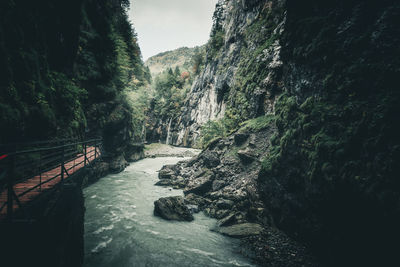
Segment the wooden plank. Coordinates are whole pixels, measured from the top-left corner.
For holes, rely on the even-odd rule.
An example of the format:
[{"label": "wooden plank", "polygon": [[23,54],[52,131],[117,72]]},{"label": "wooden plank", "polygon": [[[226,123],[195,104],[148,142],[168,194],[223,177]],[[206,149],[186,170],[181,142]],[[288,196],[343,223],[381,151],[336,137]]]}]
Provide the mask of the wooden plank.
[{"label": "wooden plank", "polygon": [[[30,191],[24,195],[18,198],[19,202],[23,205],[31,201],[44,192],[53,188],[61,181],[60,177],[53,179],[55,176],[60,175],[62,166],[59,165],[50,170],[43,173],[41,175],[37,175],[23,182],[14,185],[13,188],[14,192],[18,195],[40,184],[40,176],[43,184],[41,185],[42,191],[39,187]],[[68,175],[63,178],[67,180],[69,176],[76,172],[85,167],[84,161],[86,156],[82,154],[78,154],[76,158],[72,160],[65,162],[64,165],[65,169],[71,168],[68,173]],[[94,162],[94,156],[96,149],[92,146],[87,148],[87,155],[88,163]],[[5,191],[0,192],[0,207],[7,202],[8,195],[7,190],[3,190]],[[0,212],[0,220],[4,219],[7,212],[7,208],[3,208]],[[13,211],[17,210],[19,207],[17,203],[13,203]],[[96,150],[98,154],[101,155],[100,151]]]}]

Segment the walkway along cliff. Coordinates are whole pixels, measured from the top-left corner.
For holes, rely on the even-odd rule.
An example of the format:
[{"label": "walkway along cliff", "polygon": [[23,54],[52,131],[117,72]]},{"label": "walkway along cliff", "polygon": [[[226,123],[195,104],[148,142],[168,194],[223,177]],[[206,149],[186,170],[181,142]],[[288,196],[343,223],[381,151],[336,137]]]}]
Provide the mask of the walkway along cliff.
[{"label": "walkway along cliff", "polygon": [[102,175],[98,166],[102,155],[102,139],[94,139],[80,142],[69,140],[23,144],[18,145],[19,150],[8,150],[4,146],[1,151],[6,151],[0,162],[1,167],[0,194],[0,233],[2,240],[0,248],[2,253],[1,262],[7,266],[24,266],[28,265],[47,266],[81,266],[83,262],[83,237],[84,203],[82,187],[90,181]]},{"label": "walkway along cliff", "polygon": [[[147,86],[150,80],[150,74],[144,67],[135,32],[128,20],[129,1],[123,0],[24,1],[20,0],[0,1],[0,70],[2,74],[0,80],[0,144],[30,144],[27,148],[11,146],[0,150],[1,249],[0,266],[81,266],[83,261],[83,229],[84,211],[82,186],[110,172],[121,172],[129,162],[143,158],[143,125],[144,103],[136,100],[137,92]],[[101,161],[82,169],[82,165],[92,163],[93,159],[82,162],[81,158],[98,146],[91,144],[85,152],[82,144],[67,146],[72,142],[48,146],[44,143],[31,147],[32,142],[47,140],[57,141],[67,139],[88,140],[90,136],[102,137]],[[6,162],[14,162],[14,154],[21,152],[15,166]],[[20,180],[9,182],[10,176]],[[99,156],[98,149],[94,155]],[[65,160],[59,157],[64,154]],[[2,174],[7,169],[8,173]]]}]

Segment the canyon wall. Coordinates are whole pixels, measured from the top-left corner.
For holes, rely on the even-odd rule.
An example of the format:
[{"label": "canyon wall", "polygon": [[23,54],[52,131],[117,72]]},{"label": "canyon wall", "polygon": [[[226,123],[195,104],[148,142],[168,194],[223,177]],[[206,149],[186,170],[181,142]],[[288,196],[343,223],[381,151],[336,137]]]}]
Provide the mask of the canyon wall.
[{"label": "canyon wall", "polygon": [[[224,205],[217,204],[228,199],[238,213],[235,218],[236,222],[251,221],[278,228],[293,238],[309,245],[325,264],[331,266],[376,266],[396,261],[395,244],[400,236],[398,228],[400,221],[400,198],[398,176],[400,172],[396,159],[400,157],[398,113],[400,97],[396,79],[400,74],[399,28],[397,22],[400,12],[400,4],[395,1],[274,1],[219,1],[210,41],[207,47],[207,60],[204,70],[194,83],[181,116],[174,123],[173,142],[178,145],[193,145],[200,135],[201,126],[209,120],[230,118],[239,122],[231,135],[213,141],[199,157],[190,163],[179,165],[175,171],[178,182],[186,191],[207,198],[202,203],[211,216],[224,219],[226,215]],[[236,136],[245,133],[244,141],[236,141]],[[253,203],[257,210],[251,210],[249,205],[242,203]],[[202,186],[197,192],[191,189]],[[263,130],[266,143],[262,141]]]},{"label": "canyon wall", "polygon": [[222,119],[226,114],[238,121],[242,121],[273,112],[274,101],[282,86],[280,82],[281,66],[279,37],[282,33],[285,20],[284,1],[219,1],[214,16],[214,23],[209,41],[206,47],[206,62],[203,70],[194,82],[181,115],[174,123],[174,130],[173,143],[177,145],[191,146],[195,144],[200,135],[200,127],[210,120]]},{"label": "canyon wall", "polygon": [[140,120],[138,101],[128,101],[130,95],[150,82],[150,76],[142,61],[135,33],[128,19],[127,12],[129,0],[102,0],[44,1],[37,2],[20,0],[5,0],[0,2],[0,70],[2,74],[0,80],[0,122],[4,130],[0,132],[0,144],[20,143],[50,139],[103,137],[104,143],[105,155],[111,160],[122,155],[128,160],[132,159],[131,151],[135,143],[141,142],[144,120]]}]

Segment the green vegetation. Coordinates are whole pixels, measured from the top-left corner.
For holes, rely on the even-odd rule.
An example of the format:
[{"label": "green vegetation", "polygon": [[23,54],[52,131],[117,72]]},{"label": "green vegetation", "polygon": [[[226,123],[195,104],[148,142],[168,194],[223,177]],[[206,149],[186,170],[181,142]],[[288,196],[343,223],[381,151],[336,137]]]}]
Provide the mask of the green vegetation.
[{"label": "green vegetation", "polygon": [[240,123],[241,128],[238,130],[241,132],[256,132],[266,128],[270,126],[275,123],[275,116],[271,114],[266,115],[262,116]]},{"label": "green vegetation", "polygon": [[[151,132],[160,126],[164,127],[167,125],[158,125],[161,121],[167,124],[174,119],[182,114],[183,108],[187,95],[191,88],[193,82],[196,77],[204,67],[205,57],[205,46],[192,48],[180,48],[176,50],[162,53],[149,59],[146,63],[153,72],[157,74],[153,79],[152,82],[150,98],[150,109],[147,114],[148,118],[148,130]],[[156,71],[161,71],[158,75]],[[170,66],[175,66],[174,69]]]},{"label": "green vegetation", "polygon": [[152,112],[156,118],[160,118],[166,121],[171,118],[181,115],[181,110],[183,106],[186,95],[190,89],[192,81],[189,77],[183,74],[178,67],[175,70],[169,69],[156,77],[153,84],[154,88],[154,97],[152,106],[153,108]]},{"label": "green vegetation", "polygon": [[201,73],[201,72],[204,68],[205,63],[205,59],[206,51],[205,46],[202,46],[201,49],[196,50],[191,60],[193,75],[197,76],[197,75]]},{"label": "green vegetation", "polygon": [[174,70],[177,66],[183,72],[188,72],[192,76],[197,75],[200,71],[200,67],[203,63],[205,54],[205,46],[200,46],[192,48],[183,47],[172,51],[166,51],[151,57],[144,63],[149,69],[153,77],[157,76],[170,68]]},{"label": "green vegetation", "polygon": [[128,104],[129,112],[131,115],[132,134],[131,138],[136,141],[144,141],[145,137],[144,132],[145,123],[147,119],[147,115],[149,111],[150,97],[148,87],[143,86],[136,90],[131,90],[124,93],[123,98]]},{"label": "green vegetation", "polygon": [[217,120],[210,120],[205,124],[201,126],[201,135],[199,139],[195,145],[195,147],[202,148],[206,148],[210,143],[216,139],[228,136],[230,134],[238,128],[240,124],[239,118],[228,110],[225,114],[224,118]]},{"label": "green vegetation", "polygon": [[[3,128],[8,130],[0,132],[0,143],[15,142],[61,137],[82,136],[87,132],[99,135],[113,117],[109,115],[120,105],[118,114],[123,117],[131,117],[123,112],[131,109],[138,110],[141,104],[127,101],[125,95],[129,92],[144,90],[150,80],[150,74],[143,65],[135,33],[128,21],[127,12],[129,1],[123,0],[118,1],[94,0],[74,1],[60,1],[56,3],[52,1],[30,2],[5,0],[0,5],[1,15],[0,32],[0,70],[3,75],[0,81],[0,120]],[[134,121],[129,127],[136,137],[140,135],[137,128],[139,121]]]},{"label": "green vegetation", "polygon": [[[201,136],[196,146],[205,148],[214,138],[224,137],[240,128],[240,131],[254,130],[255,131],[267,127],[268,124],[274,122],[274,117],[271,115],[263,115],[265,110],[260,110],[254,111],[252,104],[255,91],[262,86],[263,81],[271,70],[268,67],[269,61],[261,60],[260,58],[265,50],[270,48],[273,43],[278,39],[277,35],[273,33],[277,25],[275,17],[277,10],[269,10],[265,9],[259,16],[244,32],[245,46],[241,49],[240,56],[241,59],[239,63],[233,86],[228,91],[224,91],[222,96],[227,104],[227,109],[224,118],[216,121],[211,121],[201,127]],[[222,27],[222,18],[223,12],[221,7],[217,8],[214,17],[214,26],[212,31],[210,40],[207,45],[207,60],[209,61],[219,57],[224,43],[225,34]],[[280,85],[268,89],[272,97],[280,92]],[[222,73],[227,71],[227,66],[220,64],[218,72]],[[255,119],[251,118],[258,117]]]},{"label": "green vegetation", "polygon": [[201,127],[201,135],[199,141],[194,146],[201,148],[205,148],[216,139],[226,137],[236,131],[243,133],[256,132],[271,126],[275,124],[275,116],[271,114],[265,115],[252,119],[242,122],[239,117],[235,116],[228,111],[222,119],[218,120],[211,120],[209,121]]},{"label": "green vegetation", "polygon": [[146,130],[146,136],[148,141],[153,142],[157,142],[166,138],[169,124],[173,128],[176,123],[175,119],[182,115],[184,106],[187,100],[187,95],[191,88],[193,82],[197,75],[203,70],[205,62],[205,46],[191,48],[181,48],[171,51],[164,52],[150,58],[146,63],[154,75],[152,80],[151,89],[149,96],[150,100],[149,109],[147,113]]},{"label": "green vegetation", "polygon": [[[224,97],[227,103],[230,103],[230,109],[240,117],[241,121],[247,120],[264,112],[263,110],[253,110],[252,104],[255,91],[262,87],[263,80],[264,80],[272,70],[268,67],[269,61],[261,59],[265,51],[271,48],[271,45],[278,39],[278,35],[274,31],[277,26],[276,21],[273,17],[276,16],[275,12],[265,10],[259,16],[246,30],[244,34],[245,36],[244,40],[248,41],[240,53],[240,60],[234,84],[228,95],[226,92]],[[279,93],[281,89],[279,85],[270,85],[268,91],[271,97]],[[240,112],[234,109],[234,107],[240,107]],[[249,48],[250,46],[254,48]]]},{"label": "green vegetation", "polygon": [[225,42],[225,32],[221,29],[220,29],[211,35],[210,38],[209,42],[207,44],[207,60],[211,61],[217,58],[218,53],[221,49],[223,46]]},{"label": "green vegetation", "polygon": [[[332,267],[350,263],[358,264],[363,257],[364,265],[379,265],[394,241],[399,235],[398,227],[399,219],[398,164],[395,159],[400,156],[398,119],[400,98],[397,79],[399,72],[398,41],[398,28],[391,22],[398,14],[390,11],[391,7],[381,3],[372,9],[357,2],[346,3],[344,7],[333,4],[329,8],[322,4],[289,3],[288,9],[294,11],[287,18],[284,35],[279,39],[283,44],[281,54],[285,67],[286,92],[280,96],[275,104],[277,133],[271,141],[272,146],[268,156],[263,160],[263,167],[259,177],[260,186],[265,204],[269,207],[278,227],[290,234],[310,243],[322,255],[332,261]],[[345,32],[336,32],[339,27],[351,21]],[[341,259],[330,259],[328,255],[342,255]],[[384,244],[380,249],[371,248],[375,244]],[[380,36],[372,44],[371,35]],[[349,10],[354,14],[351,19],[347,17]],[[372,257],[365,257],[367,250]],[[366,259],[377,259],[372,263]],[[370,229],[380,229],[371,233]],[[382,14],[387,17],[381,21]]]},{"label": "green vegetation", "polygon": [[211,61],[216,59],[219,51],[220,51],[223,46],[225,42],[225,32],[222,25],[224,12],[223,7],[220,3],[216,3],[216,8],[213,15],[213,27],[211,31],[210,38],[206,46],[207,56],[207,61]]}]

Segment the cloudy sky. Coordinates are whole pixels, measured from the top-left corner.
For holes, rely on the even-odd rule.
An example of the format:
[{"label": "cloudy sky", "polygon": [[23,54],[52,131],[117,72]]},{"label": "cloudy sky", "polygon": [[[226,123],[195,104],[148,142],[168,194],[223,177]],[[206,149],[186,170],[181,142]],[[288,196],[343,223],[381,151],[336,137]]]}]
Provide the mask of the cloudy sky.
[{"label": "cloudy sky", "polygon": [[171,50],[184,46],[191,47],[207,43],[212,24],[212,16],[217,0],[131,0],[131,6],[129,14],[137,33],[144,60],[149,57],[164,51]]}]

